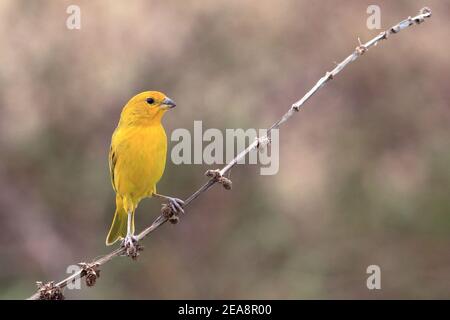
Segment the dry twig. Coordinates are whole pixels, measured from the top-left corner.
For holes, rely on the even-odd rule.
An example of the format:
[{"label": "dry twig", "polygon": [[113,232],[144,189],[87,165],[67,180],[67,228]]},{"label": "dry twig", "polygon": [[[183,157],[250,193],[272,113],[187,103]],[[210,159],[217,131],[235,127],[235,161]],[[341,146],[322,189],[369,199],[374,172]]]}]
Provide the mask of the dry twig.
[{"label": "dry twig", "polygon": [[[184,208],[209,189],[216,183],[222,184],[225,189],[231,189],[231,181],[223,176],[243,158],[253,150],[265,146],[270,140],[272,130],[277,129],[285,122],[293,116],[304,104],[308,100],[322,87],[331,80],[350,63],[354,61],[366,52],[371,47],[376,45],[382,40],[388,39],[391,34],[395,34],[408,27],[415,24],[419,24],[431,16],[431,10],[425,6],[415,17],[409,17],[365,43],[360,42],[353,52],[333,69],[325,74],[301,99],[294,103],[284,115],[267,130],[267,134],[257,139],[220,170],[209,170],[205,173],[210,179],[189,197],[185,201]],[[98,259],[89,264],[85,263],[80,263],[81,270],[55,284],[53,281],[46,284],[37,281],[38,290],[35,294],[28,298],[29,300],[50,299],[63,299],[62,290],[68,284],[79,278],[86,277],[86,282],[88,286],[93,286],[99,276],[99,266],[103,265],[115,257],[126,254],[126,249],[121,247]],[[174,223],[178,222],[178,217],[174,216],[169,207],[163,205],[162,213],[156,218],[152,224],[137,235],[137,239],[141,240],[168,221]],[[142,248],[139,248],[132,256],[133,259],[137,258]]]}]

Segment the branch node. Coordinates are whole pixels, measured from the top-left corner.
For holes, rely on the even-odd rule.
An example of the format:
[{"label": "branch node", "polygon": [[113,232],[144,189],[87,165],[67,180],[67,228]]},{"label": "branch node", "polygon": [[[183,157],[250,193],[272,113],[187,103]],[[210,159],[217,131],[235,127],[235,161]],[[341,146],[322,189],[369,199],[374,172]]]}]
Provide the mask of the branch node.
[{"label": "branch node", "polygon": [[177,224],[179,222],[179,218],[178,214],[173,211],[169,204],[165,203],[162,205],[161,212],[166,219],[171,223],[173,224]]},{"label": "branch node", "polygon": [[390,28],[390,32],[396,34],[394,33],[398,33],[400,31],[400,27],[399,25],[395,25],[397,26],[394,26]]},{"label": "branch node", "polygon": [[59,286],[55,285],[54,281],[49,282],[45,284],[43,282],[39,281],[35,283],[37,284],[39,295],[39,300],[64,300],[65,298]]},{"label": "branch node", "polygon": [[96,280],[100,277],[100,274],[99,263],[86,263],[82,262],[77,264],[82,268],[82,272],[81,276],[85,276],[86,286],[90,287],[94,286],[96,284]]},{"label": "branch node", "polygon": [[221,174],[220,170],[216,169],[217,170],[207,170],[205,174],[207,176],[211,178],[220,184],[227,190],[231,190],[232,188],[232,181]]},{"label": "branch node", "polygon": [[364,54],[368,49],[365,45],[361,43],[360,38],[358,38],[358,41],[359,45],[355,48],[355,52],[360,56]]},{"label": "branch node", "polygon": [[257,142],[257,144],[256,148],[260,150],[260,151],[264,150],[267,145],[271,143],[271,138],[270,138],[266,135],[258,138],[256,138]]},{"label": "branch node", "polygon": [[291,107],[291,109],[297,112],[300,110],[300,106],[296,105],[298,104],[293,104]]},{"label": "branch node", "polygon": [[126,248],[125,255],[132,258],[132,260],[137,260],[140,254],[140,252],[144,250],[144,247],[138,243],[136,243],[132,246],[127,246]]},{"label": "branch node", "polygon": [[356,53],[360,56],[364,54],[368,49],[363,45],[359,45],[361,46],[356,47],[355,52],[356,50]]},{"label": "branch node", "polygon": [[385,31],[384,31],[380,33],[381,37],[382,35],[381,40],[387,40],[389,36],[389,33]]},{"label": "branch node", "polygon": [[432,11],[431,10],[429,7],[425,7],[421,9],[420,12],[421,15],[426,15],[431,16]]}]

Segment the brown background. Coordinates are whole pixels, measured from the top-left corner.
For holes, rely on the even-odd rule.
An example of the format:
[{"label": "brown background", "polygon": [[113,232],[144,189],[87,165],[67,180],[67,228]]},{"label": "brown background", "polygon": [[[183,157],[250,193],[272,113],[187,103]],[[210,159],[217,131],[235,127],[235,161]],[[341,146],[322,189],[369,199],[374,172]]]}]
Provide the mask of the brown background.
[{"label": "brown background", "polygon": [[[367,5],[380,4],[384,29],[427,6],[434,10],[431,20],[396,35],[371,50],[318,93],[281,131],[280,170],[276,176],[260,176],[258,166],[241,166],[233,171],[233,189],[230,193],[216,186],[189,208],[189,214],[175,227],[167,225],[144,241],[145,251],[137,263],[121,257],[106,265],[95,289],[66,291],[67,298],[371,298],[450,298],[450,152],[449,69],[450,3],[443,1],[168,1],[0,1],[0,11],[0,298],[25,298],[35,290],[34,282],[63,279],[66,266],[109,252],[103,243],[115,209],[107,162],[110,139],[123,104],[137,92],[150,89],[161,90],[178,102],[178,107],[163,120],[169,134],[176,128],[192,129],[194,120],[202,120],[205,128],[264,128],[273,122],[326,72],[355,48],[359,36],[364,42],[380,32],[366,28]],[[205,181],[206,165],[174,165],[169,162],[158,191],[185,198]],[[149,224],[159,211],[159,200],[144,200],[137,213],[137,230]],[[382,269],[382,290],[374,292],[366,289],[366,268],[375,263]],[[81,7],[82,29],[74,32],[65,27],[67,5],[76,3]]]}]

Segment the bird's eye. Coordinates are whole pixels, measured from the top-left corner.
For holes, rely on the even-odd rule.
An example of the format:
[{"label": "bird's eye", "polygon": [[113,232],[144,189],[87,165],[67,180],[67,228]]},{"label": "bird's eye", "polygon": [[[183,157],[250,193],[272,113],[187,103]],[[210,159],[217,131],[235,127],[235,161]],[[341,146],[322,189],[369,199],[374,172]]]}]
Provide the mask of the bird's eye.
[{"label": "bird's eye", "polygon": [[152,104],[156,101],[152,98],[147,98],[147,100],[146,100],[148,104]]}]

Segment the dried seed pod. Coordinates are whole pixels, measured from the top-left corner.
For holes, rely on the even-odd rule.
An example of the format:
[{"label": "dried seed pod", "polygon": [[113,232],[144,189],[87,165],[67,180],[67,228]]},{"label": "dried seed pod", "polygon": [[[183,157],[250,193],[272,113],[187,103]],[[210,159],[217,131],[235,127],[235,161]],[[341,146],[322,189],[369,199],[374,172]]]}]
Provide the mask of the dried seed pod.
[{"label": "dried seed pod", "polygon": [[221,184],[226,190],[231,190],[232,186],[232,183],[230,179],[223,176],[222,175],[220,172],[220,170],[207,170],[205,173],[205,175],[213,179],[217,182]]},{"label": "dried seed pod", "polygon": [[100,276],[100,270],[98,269],[99,265],[98,263],[91,264],[85,263],[79,263],[78,265],[83,269],[82,273],[85,277],[86,284],[89,288],[95,285],[96,281]]},{"label": "dried seed pod", "polygon": [[225,177],[221,177],[218,179],[218,183],[222,184],[223,187],[227,190],[231,190],[232,188],[232,181],[229,179]]},{"label": "dried seed pod", "polygon": [[140,254],[140,252],[144,250],[144,247],[139,244],[135,244],[135,245],[131,247],[127,247],[126,250],[126,255],[130,257],[134,260],[136,261]]},{"label": "dried seed pod", "polygon": [[162,215],[168,219],[170,219],[170,217],[174,214],[171,208],[168,204],[164,203],[163,205],[162,203],[161,213],[164,214]]},{"label": "dried seed pod", "polygon": [[53,281],[43,284],[43,282],[38,281],[36,284],[38,288],[39,294],[39,299],[42,300],[63,300],[65,299],[64,295],[63,295],[60,287],[55,285]]}]

